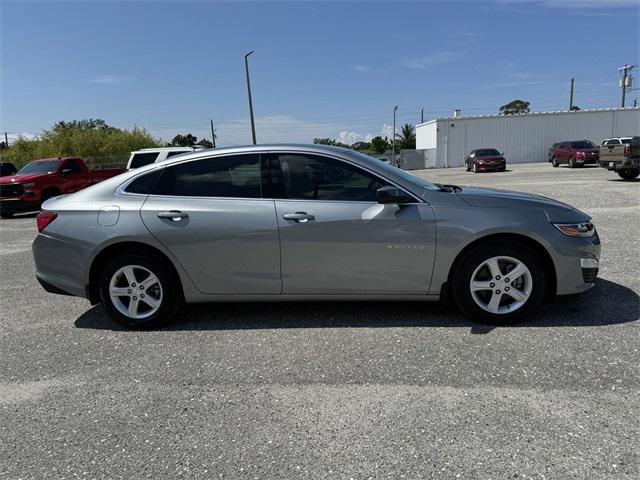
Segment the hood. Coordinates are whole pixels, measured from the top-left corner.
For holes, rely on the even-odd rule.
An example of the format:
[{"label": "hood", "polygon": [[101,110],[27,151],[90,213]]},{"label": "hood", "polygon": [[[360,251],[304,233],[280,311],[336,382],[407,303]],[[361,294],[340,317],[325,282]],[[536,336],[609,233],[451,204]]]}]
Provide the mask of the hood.
[{"label": "hood", "polygon": [[44,176],[51,175],[47,173],[32,173],[30,174],[18,174],[10,176],[0,177],[0,184],[23,183],[33,181]]},{"label": "hood", "polygon": [[463,201],[471,206],[478,207],[488,207],[518,209],[539,209],[547,212],[570,211],[574,211],[573,207],[558,201],[538,195],[502,190],[474,187],[462,187],[462,191],[457,194]]}]

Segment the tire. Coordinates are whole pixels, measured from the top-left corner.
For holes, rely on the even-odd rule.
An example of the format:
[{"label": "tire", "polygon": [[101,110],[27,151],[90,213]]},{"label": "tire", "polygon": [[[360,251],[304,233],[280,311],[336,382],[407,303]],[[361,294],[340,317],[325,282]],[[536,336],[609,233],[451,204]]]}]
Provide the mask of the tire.
[{"label": "tire", "polygon": [[636,178],[640,175],[640,169],[636,168],[628,168],[630,169],[625,169],[619,170],[616,172],[620,177],[621,178],[627,180],[632,180]]},{"label": "tire", "polygon": [[[464,314],[476,321],[496,325],[505,325],[514,323],[526,317],[539,305],[545,295],[546,283],[544,267],[537,254],[525,245],[514,241],[490,241],[468,251],[461,259],[453,275],[452,283],[454,300]],[[517,263],[519,271],[523,272],[514,279],[509,277],[509,271],[513,271]],[[501,258],[497,262],[498,272],[490,270],[489,265],[497,257]],[[472,278],[478,288],[472,293]],[[520,302],[510,295],[519,293]],[[495,296],[496,303],[491,303]]]},{"label": "tire", "polygon": [[569,168],[575,168],[576,165],[574,160],[573,157],[570,156],[568,159],[568,164]]},{"label": "tire", "polygon": [[555,168],[556,168],[560,165],[559,164],[556,158],[554,156],[551,161],[552,162],[552,166]]},{"label": "tire", "polygon": [[[174,318],[183,304],[183,295],[181,285],[173,270],[168,266],[165,260],[149,254],[138,252],[125,254],[109,259],[101,270],[98,278],[100,299],[109,316],[125,327],[136,329],[146,329],[155,328],[169,324]],[[133,300],[137,303],[134,315],[130,315],[128,308]],[[122,295],[111,296],[115,292],[121,292]],[[155,282],[150,276],[155,276]],[[153,304],[148,301],[153,299]]]},{"label": "tire", "polygon": [[472,169],[473,173],[478,173],[478,170],[476,165],[474,161],[473,167],[472,165]]}]

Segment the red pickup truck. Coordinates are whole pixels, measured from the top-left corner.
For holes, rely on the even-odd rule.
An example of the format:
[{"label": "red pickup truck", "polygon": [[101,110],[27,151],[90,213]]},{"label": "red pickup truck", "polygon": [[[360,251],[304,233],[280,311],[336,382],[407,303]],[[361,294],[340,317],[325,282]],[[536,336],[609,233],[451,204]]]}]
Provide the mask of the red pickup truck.
[{"label": "red pickup truck", "polygon": [[82,158],[72,157],[43,159],[32,161],[19,170],[15,175],[0,177],[0,217],[5,218],[11,217],[16,213],[38,210],[44,201],[57,195],[73,193],[94,184],[124,172],[124,168],[89,170]]}]

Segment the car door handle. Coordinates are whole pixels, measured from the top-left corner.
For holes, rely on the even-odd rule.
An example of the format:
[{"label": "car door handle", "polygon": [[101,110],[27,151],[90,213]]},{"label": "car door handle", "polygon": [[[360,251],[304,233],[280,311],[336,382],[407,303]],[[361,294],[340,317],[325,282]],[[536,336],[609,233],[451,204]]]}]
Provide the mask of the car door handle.
[{"label": "car door handle", "polygon": [[307,214],[306,212],[297,212],[293,213],[289,213],[283,214],[283,218],[287,220],[293,220],[299,223],[304,223],[315,219],[314,215]]},{"label": "car door handle", "polygon": [[165,219],[169,219],[176,222],[180,221],[183,219],[188,218],[188,214],[177,210],[172,210],[170,211],[166,211],[160,212],[157,214],[158,218]]}]

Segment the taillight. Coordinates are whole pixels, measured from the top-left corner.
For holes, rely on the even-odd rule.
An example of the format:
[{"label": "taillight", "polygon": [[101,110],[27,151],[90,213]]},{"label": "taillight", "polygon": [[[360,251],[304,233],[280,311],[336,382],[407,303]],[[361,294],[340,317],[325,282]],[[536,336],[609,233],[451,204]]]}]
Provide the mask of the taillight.
[{"label": "taillight", "polygon": [[42,211],[36,216],[36,220],[38,231],[41,232],[52,222],[57,218],[57,213],[49,211]]},{"label": "taillight", "polygon": [[625,144],[624,151],[624,155],[626,156],[630,156],[630,144]]}]

